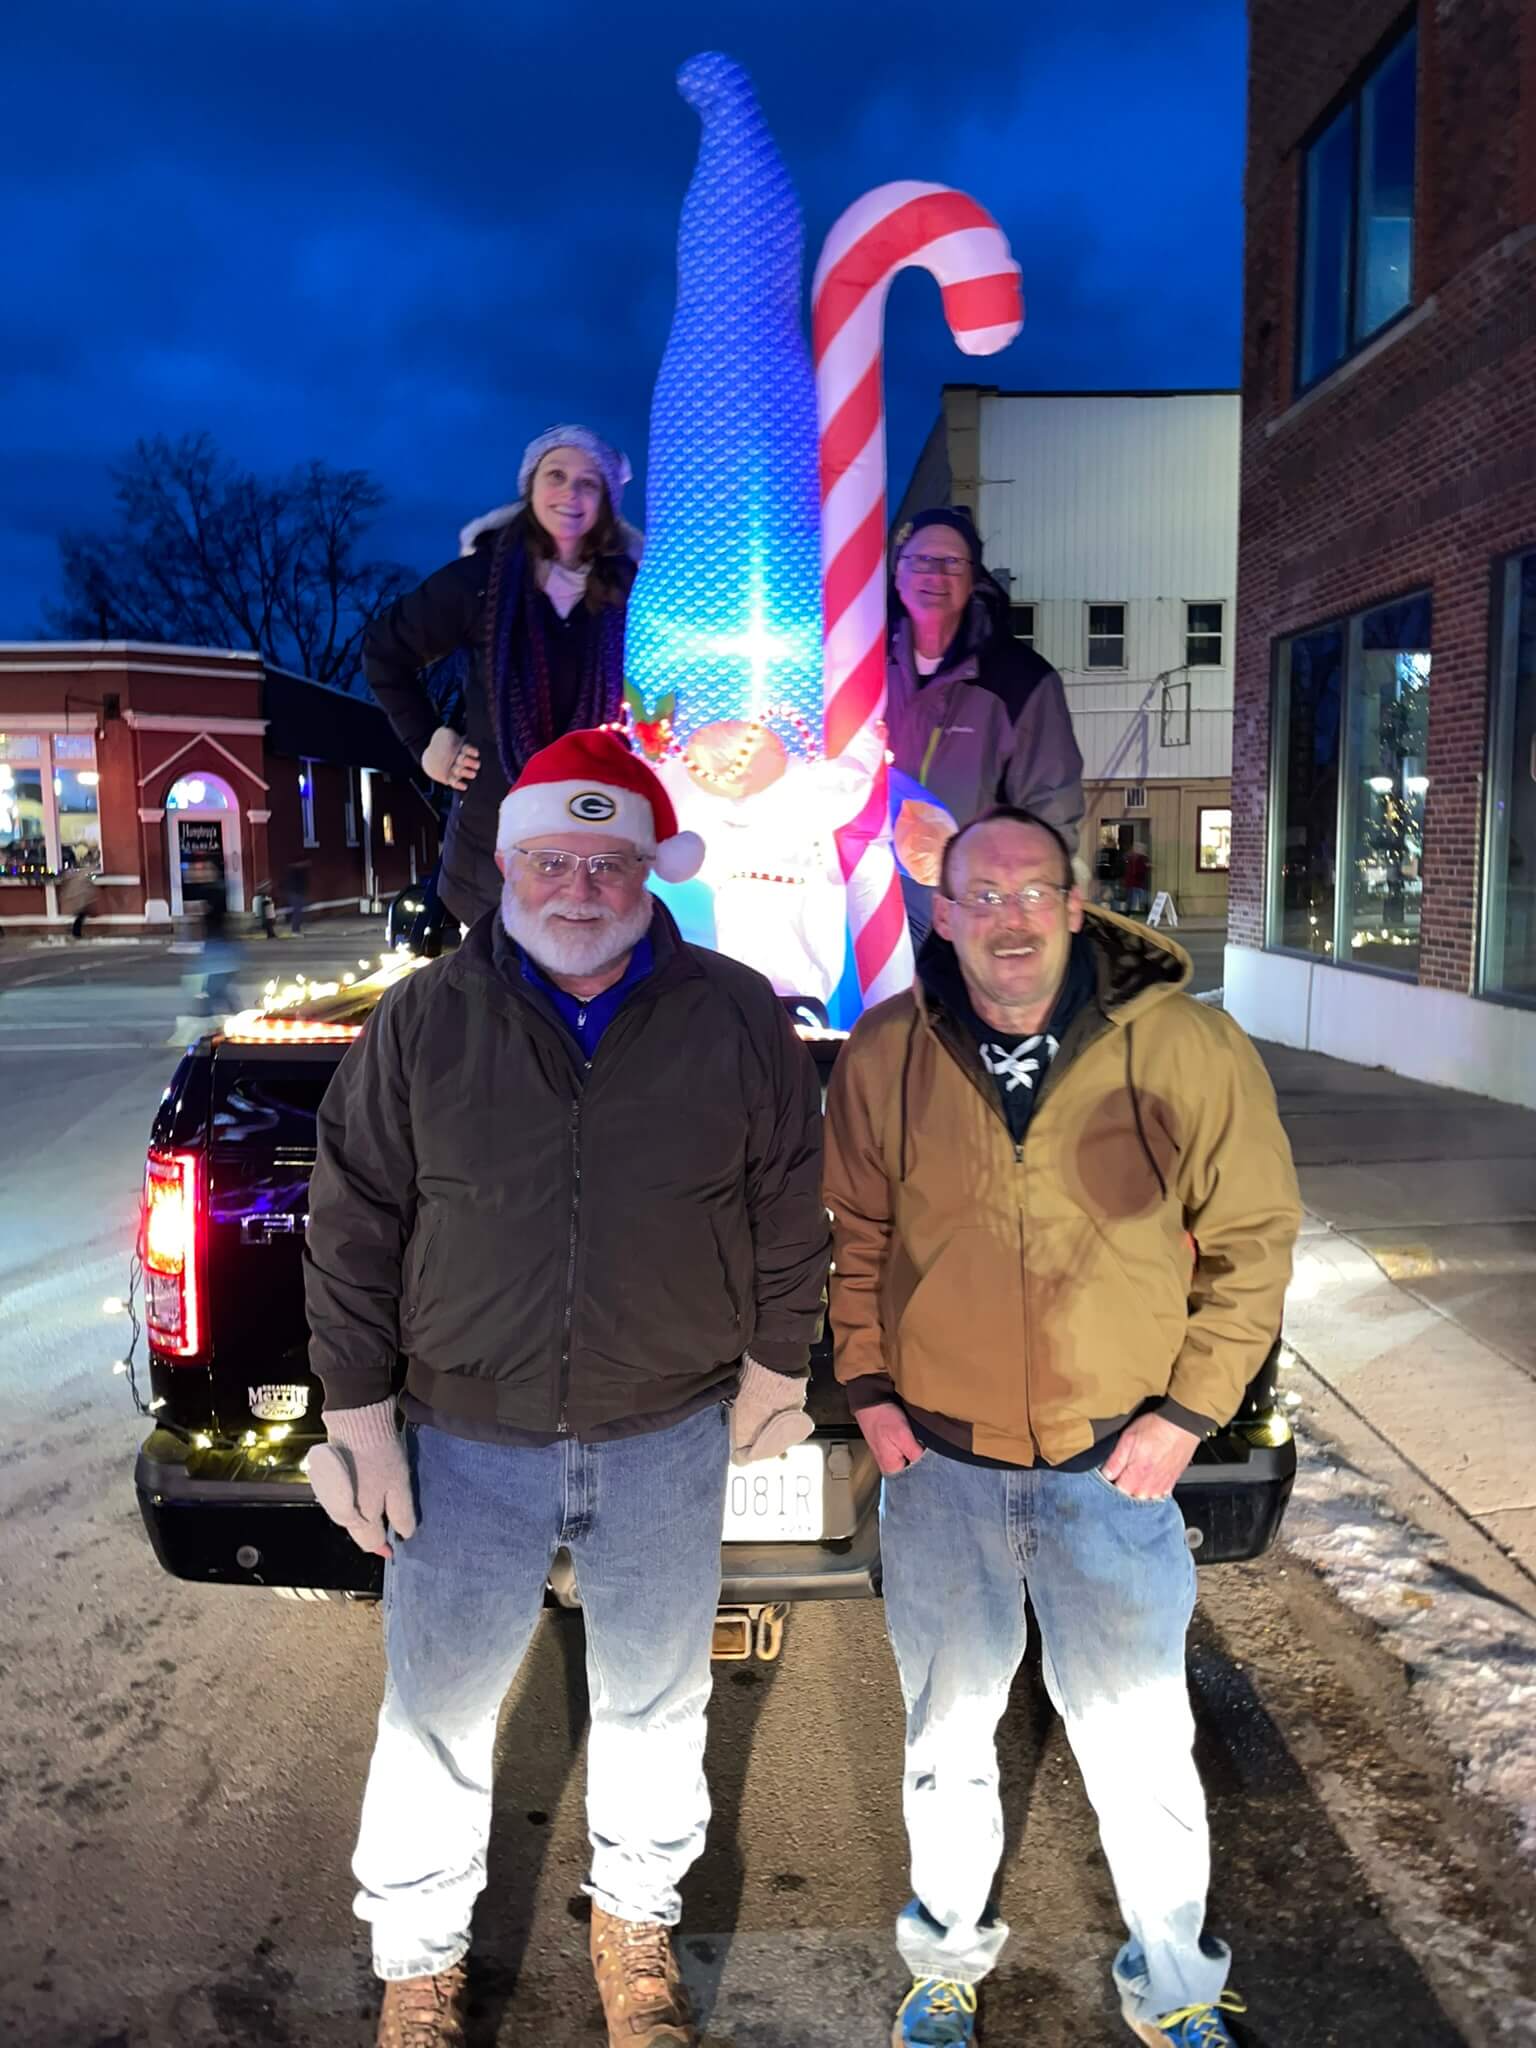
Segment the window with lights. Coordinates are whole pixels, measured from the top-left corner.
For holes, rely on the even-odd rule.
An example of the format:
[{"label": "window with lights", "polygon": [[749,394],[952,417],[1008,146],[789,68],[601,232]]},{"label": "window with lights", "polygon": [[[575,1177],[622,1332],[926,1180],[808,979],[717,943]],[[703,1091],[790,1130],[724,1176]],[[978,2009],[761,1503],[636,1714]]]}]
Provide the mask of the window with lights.
[{"label": "window with lights", "polygon": [[1271,745],[1270,946],[1417,979],[1425,822],[1431,649],[1431,605],[1428,593],[1416,593],[1278,643]]},{"label": "window with lights", "polygon": [[98,775],[94,737],[88,734],[0,732],[0,882],[37,883],[72,872],[99,872],[102,864]]}]

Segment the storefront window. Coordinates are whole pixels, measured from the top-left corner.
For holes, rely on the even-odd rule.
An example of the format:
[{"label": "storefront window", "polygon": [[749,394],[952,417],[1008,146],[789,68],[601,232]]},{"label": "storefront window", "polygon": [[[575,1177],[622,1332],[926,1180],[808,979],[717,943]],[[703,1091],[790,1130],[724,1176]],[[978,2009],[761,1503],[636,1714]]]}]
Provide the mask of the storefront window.
[{"label": "storefront window", "polygon": [[1344,662],[1343,628],[1333,626],[1280,643],[1272,737],[1273,785],[1269,945],[1332,956],[1338,835],[1339,759]]},{"label": "storefront window", "polygon": [[96,770],[94,740],[88,735],[54,735],[52,785],[57,820],[60,872],[78,868],[98,872],[101,866],[101,842],[98,803],[99,776]]},{"label": "storefront window", "polygon": [[99,813],[99,782],[93,737],[89,734],[25,734],[0,732],[0,881],[39,883],[80,866],[98,872],[102,864]]},{"label": "storefront window", "polygon": [[1203,873],[1227,873],[1230,869],[1231,827],[1231,811],[1229,807],[1199,808],[1197,827],[1197,870]]},{"label": "storefront window", "polygon": [[42,741],[33,735],[0,734],[0,880],[40,882],[48,872],[44,800],[44,765]]},{"label": "storefront window", "polygon": [[1431,604],[1423,592],[1279,644],[1272,746],[1273,818],[1270,863],[1269,944],[1416,978],[1418,969],[1429,711]]},{"label": "storefront window", "polygon": [[1430,671],[1430,601],[1426,593],[1369,612],[1360,619],[1351,665],[1349,719],[1347,958],[1355,963],[1418,977]]},{"label": "storefront window", "polygon": [[1502,565],[1493,701],[1484,933],[1480,982],[1484,992],[1536,1002],[1536,554],[1533,550]]}]

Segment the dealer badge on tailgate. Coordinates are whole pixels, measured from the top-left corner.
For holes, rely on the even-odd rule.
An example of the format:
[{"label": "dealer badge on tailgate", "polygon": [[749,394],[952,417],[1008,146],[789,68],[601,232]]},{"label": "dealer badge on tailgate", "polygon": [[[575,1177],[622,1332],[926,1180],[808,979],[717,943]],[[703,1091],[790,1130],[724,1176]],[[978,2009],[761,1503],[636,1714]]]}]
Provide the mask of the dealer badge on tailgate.
[{"label": "dealer badge on tailgate", "polygon": [[294,1421],[306,1415],[311,1391],[304,1385],[267,1385],[248,1389],[250,1411],[258,1419],[265,1421]]}]

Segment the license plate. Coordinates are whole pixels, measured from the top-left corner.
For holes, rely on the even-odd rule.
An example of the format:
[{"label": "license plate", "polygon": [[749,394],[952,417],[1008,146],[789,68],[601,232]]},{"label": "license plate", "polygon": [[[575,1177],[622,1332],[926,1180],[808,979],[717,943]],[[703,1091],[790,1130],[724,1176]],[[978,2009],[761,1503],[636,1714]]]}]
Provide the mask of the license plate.
[{"label": "license plate", "polygon": [[818,1541],[823,1533],[823,1451],[818,1444],[800,1444],[771,1460],[729,1470],[723,1535],[726,1542]]}]

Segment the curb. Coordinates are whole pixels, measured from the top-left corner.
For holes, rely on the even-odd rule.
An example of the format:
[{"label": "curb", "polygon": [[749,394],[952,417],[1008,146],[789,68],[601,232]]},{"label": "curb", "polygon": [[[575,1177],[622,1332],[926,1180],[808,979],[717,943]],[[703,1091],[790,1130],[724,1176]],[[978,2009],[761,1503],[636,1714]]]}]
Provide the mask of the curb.
[{"label": "curb", "polygon": [[1285,1339],[1321,1384],[1409,1469],[1536,1588],[1536,1519],[1526,1515],[1534,1499],[1530,1448],[1536,1435],[1536,1380],[1454,1321],[1389,1280],[1371,1254],[1310,1210],[1305,1213],[1285,1308]]}]

